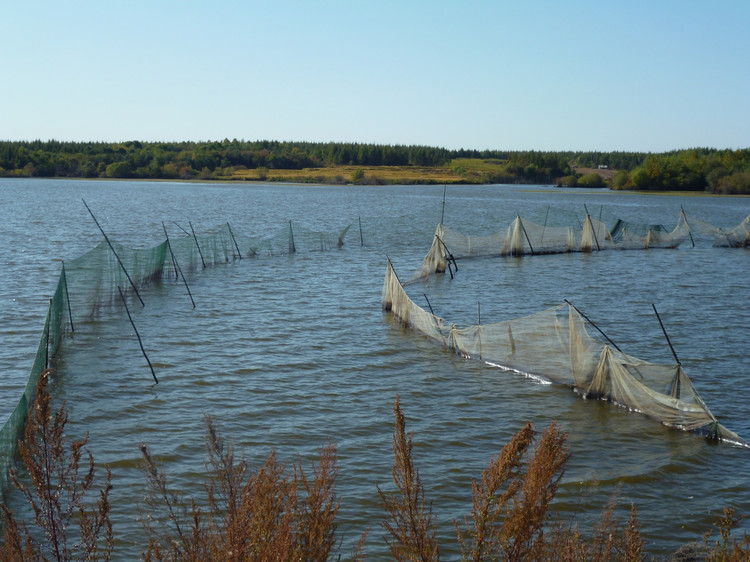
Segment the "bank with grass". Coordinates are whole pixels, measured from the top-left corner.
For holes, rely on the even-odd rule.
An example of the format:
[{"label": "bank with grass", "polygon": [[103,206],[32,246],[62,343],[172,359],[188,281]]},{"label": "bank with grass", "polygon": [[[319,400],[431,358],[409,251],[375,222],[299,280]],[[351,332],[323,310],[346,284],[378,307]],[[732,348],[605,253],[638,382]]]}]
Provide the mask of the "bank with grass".
[{"label": "bank with grass", "polygon": [[656,154],[640,152],[457,150],[417,145],[387,145],[331,142],[327,143],[225,140],[221,141],[183,142],[150,142],[130,141],[114,143],[47,141],[0,141],[0,177],[31,177],[206,180],[378,185],[422,184],[546,184],[570,187],[607,187],[614,189],[669,191],[695,191],[724,194],[750,194],[750,149],[693,148]]}]

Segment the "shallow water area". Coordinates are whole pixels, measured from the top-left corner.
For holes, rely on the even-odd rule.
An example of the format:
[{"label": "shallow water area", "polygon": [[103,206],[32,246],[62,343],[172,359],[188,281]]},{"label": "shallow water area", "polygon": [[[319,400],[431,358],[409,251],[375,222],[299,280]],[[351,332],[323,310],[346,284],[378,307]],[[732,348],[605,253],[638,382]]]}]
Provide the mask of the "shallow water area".
[{"label": "shallow water area", "polygon": [[[175,237],[188,221],[203,233],[229,222],[234,230],[253,236],[271,235],[294,219],[316,230],[334,231],[352,223],[342,249],[246,259],[212,267],[187,277],[197,307],[193,309],[183,284],[166,279],[143,290],[144,307],[130,299],[130,310],[160,383],[155,385],[124,310],[108,309],[67,338],[51,391],[70,407],[71,432],[91,432],[90,448],[98,462],[111,465],[115,485],[112,498],[118,560],[139,555],[143,533],[139,521],[145,489],[138,443],[147,443],[175,485],[187,494],[201,494],[205,455],[203,414],[209,414],[255,467],[274,449],[282,459],[308,464],[328,437],[338,444],[341,554],[345,557],[362,532],[374,522],[365,551],[369,558],[386,558],[377,487],[391,489],[393,402],[398,394],[415,442],[415,461],[438,519],[442,555],[454,559],[458,553],[453,522],[470,512],[471,482],[526,420],[542,429],[556,419],[568,433],[571,456],[554,508],[562,518],[574,518],[586,534],[617,487],[625,506],[635,502],[649,554],[662,555],[702,536],[725,505],[750,513],[750,450],[706,444],[703,440],[603,402],[583,400],[565,387],[547,384],[473,360],[463,359],[401,326],[381,308],[380,299],[387,255],[404,281],[420,265],[442,213],[443,186],[317,186],[30,180],[0,180],[3,222],[0,295],[2,327],[0,410],[5,417],[25,385],[62,260],[71,260],[101,242],[101,235],[80,199],[85,199],[110,238],[131,247],[149,248],[163,241],[162,222]],[[479,304],[483,323],[528,315],[568,299],[590,317],[627,353],[655,362],[671,363],[673,358],[650,305],[655,302],[686,371],[712,412],[730,429],[750,440],[750,395],[746,385],[750,253],[745,249],[715,248],[707,241],[674,249],[463,260],[453,280],[446,274],[406,288],[416,303],[426,307],[425,294],[438,315],[461,326],[476,324]],[[674,227],[682,204],[688,212],[719,226],[735,226],[750,213],[750,198],[704,198],[514,186],[448,187],[443,220],[453,230],[480,235],[506,229],[517,213],[541,223],[549,206],[573,214],[586,204],[590,211]]]}]

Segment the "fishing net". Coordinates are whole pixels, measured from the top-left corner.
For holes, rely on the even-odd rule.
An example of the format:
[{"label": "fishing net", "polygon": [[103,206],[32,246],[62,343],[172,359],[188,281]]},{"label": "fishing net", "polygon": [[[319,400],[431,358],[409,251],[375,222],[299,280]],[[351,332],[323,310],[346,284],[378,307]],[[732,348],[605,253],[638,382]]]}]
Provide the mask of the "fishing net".
[{"label": "fishing net", "polygon": [[741,223],[734,227],[730,227],[720,228],[702,220],[692,216],[688,218],[691,232],[695,235],[713,238],[715,247],[730,247],[737,248],[750,247],[750,214]]},{"label": "fishing net", "polygon": [[67,331],[74,331],[103,310],[116,306],[122,306],[126,300],[142,301],[139,290],[157,281],[176,280],[188,273],[197,272],[208,267],[244,258],[304,252],[322,251],[341,248],[350,225],[333,232],[316,231],[290,220],[274,234],[264,238],[246,236],[232,230],[228,223],[210,233],[200,235],[183,230],[180,236],[168,238],[158,245],[148,249],[133,249],[105,237],[104,241],[80,257],[63,263],[54,295],[50,302],[43,332],[33,366],[24,391],[14,409],[0,430],[0,491],[5,492],[8,471],[17,450],[17,443],[22,436],[38,380],[45,369],[53,365],[62,348],[61,344]]},{"label": "fishing net", "polygon": [[610,224],[588,214],[574,225],[558,226],[537,223],[517,216],[505,231],[484,235],[467,235],[448,228],[441,223],[436,228],[432,244],[418,271],[412,276],[412,280],[451,270],[451,263],[466,258],[534,255],[613,250],[627,250],[665,248],[676,248],[689,239],[694,245],[694,237],[712,237],[715,246],[750,247],[750,216],[737,226],[730,228],[719,228],[681,212],[676,226],[670,230],[659,224],[647,224],[612,218]]},{"label": "fishing net", "polygon": [[699,396],[681,365],[667,365],[650,363],[622,353],[609,342],[604,342],[588,333],[589,323],[576,309],[567,303],[525,317],[503,322],[458,328],[416,305],[407,294],[392,267],[388,261],[382,295],[382,305],[404,325],[439,342],[444,346],[467,358],[476,358],[493,365],[552,382],[567,385],[585,398],[606,400],[659,421],[666,425],[684,430],[705,433],[708,437],[741,445],[747,445],[742,439],[719,423]]}]

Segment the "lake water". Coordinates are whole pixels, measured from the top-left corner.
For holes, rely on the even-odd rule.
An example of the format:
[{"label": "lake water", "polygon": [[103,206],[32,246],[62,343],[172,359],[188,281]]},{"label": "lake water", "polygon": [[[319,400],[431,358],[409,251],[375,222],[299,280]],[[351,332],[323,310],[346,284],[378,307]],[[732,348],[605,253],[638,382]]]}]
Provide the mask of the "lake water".
[{"label": "lake water", "polygon": [[[725,505],[750,514],[750,451],[726,445],[717,446],[602,402],[583,401],[565,387],[543,384],[451,353],[426,338],[403,329],[379,304],[387,255],[403,280],[419,266],[442,214],[443,186],[318,186],[33,180],[0,180],[0,373],[0,411],[3,421],[16,402],[28,376],[62,261],[78,257],[103,239],[81,200],[86,200],[109,237],[130,247],[147,248],[163,242],[162,221],[170,229],[190,221],[200,234],[229,222],[235,232],[261,237],[276,233],[292,219],[316,230],[337,231],[352,223],[343,249],[242,260],[188,276],[195,310],[179,282],[156,283],[141,293],[147,306],[130,310],[161,383],[155,386],[124,311],[108,311],[67,339],[52,392],[69,403],[71,435],[90,431],[90,448],[98,463],[109,463],[113,473],[113,513],[118,559],[132,559],[141,551],[144,486],[138,443],[147,442],[175,486],[188,494],[200,494],[205,456],[203,414],[209,414],[255,467],[274,449],[284,461],[308,463],[328,437],[338,444],[341,552],[345,559],[361,533],[372,523],[365,553],[370,558],[387,558],[377,487],[391,489],[393,402],[398,394],[415,442],[414,458],[439,521],[438,535],[444,560],[458,558],[453,521],[470,513],[471,483],[513,433],[529,420],[540,430],[556,419],[568,434],[571,456],[554,508],[562,518],[574,518],[586,534],[616,488],[624,505],[635,503],[649,554],[664,555],[706,533]],[[483,323],[517,318],[569,300],[586,313],[627,353],[653,362],[672,363],[672,356],[650,305],[655,302],[685,369],[714,415],[727,427],[750,440],[749,336],[750,251],[715,247],[705,240],[675,249],[464,260],[454,280],[442,275],[406,288],[417,304],[427,295],[436,314],[458,325],[475,324],[479,301]],[[558,189],[540,186],[449,186],[443,220],[449,228],[473,235],[503,231],[517,214],[542,223],[548,209],[606,214],[643,222],[675,226],[681,209],[718,226],[737,226],[750,212],[750,198],[691,197]]]}]

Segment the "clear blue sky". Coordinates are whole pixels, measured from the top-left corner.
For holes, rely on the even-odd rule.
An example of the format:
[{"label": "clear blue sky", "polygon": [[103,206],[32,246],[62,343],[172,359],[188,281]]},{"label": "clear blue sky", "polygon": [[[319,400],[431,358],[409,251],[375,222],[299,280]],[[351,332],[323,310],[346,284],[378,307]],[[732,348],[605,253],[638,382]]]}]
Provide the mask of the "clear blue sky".
[{"label": "clear blue sky", "polygon": [[141,1],[111,2],[3,0],[0,40],[0,140],[60,139],[81,141],[258,139],[431,145],[452,148],[497,149],[662,151],[687,147],[750,148],[750,0],[691,1],[653,0],[580,2],[542,1],[361,1]]}]

